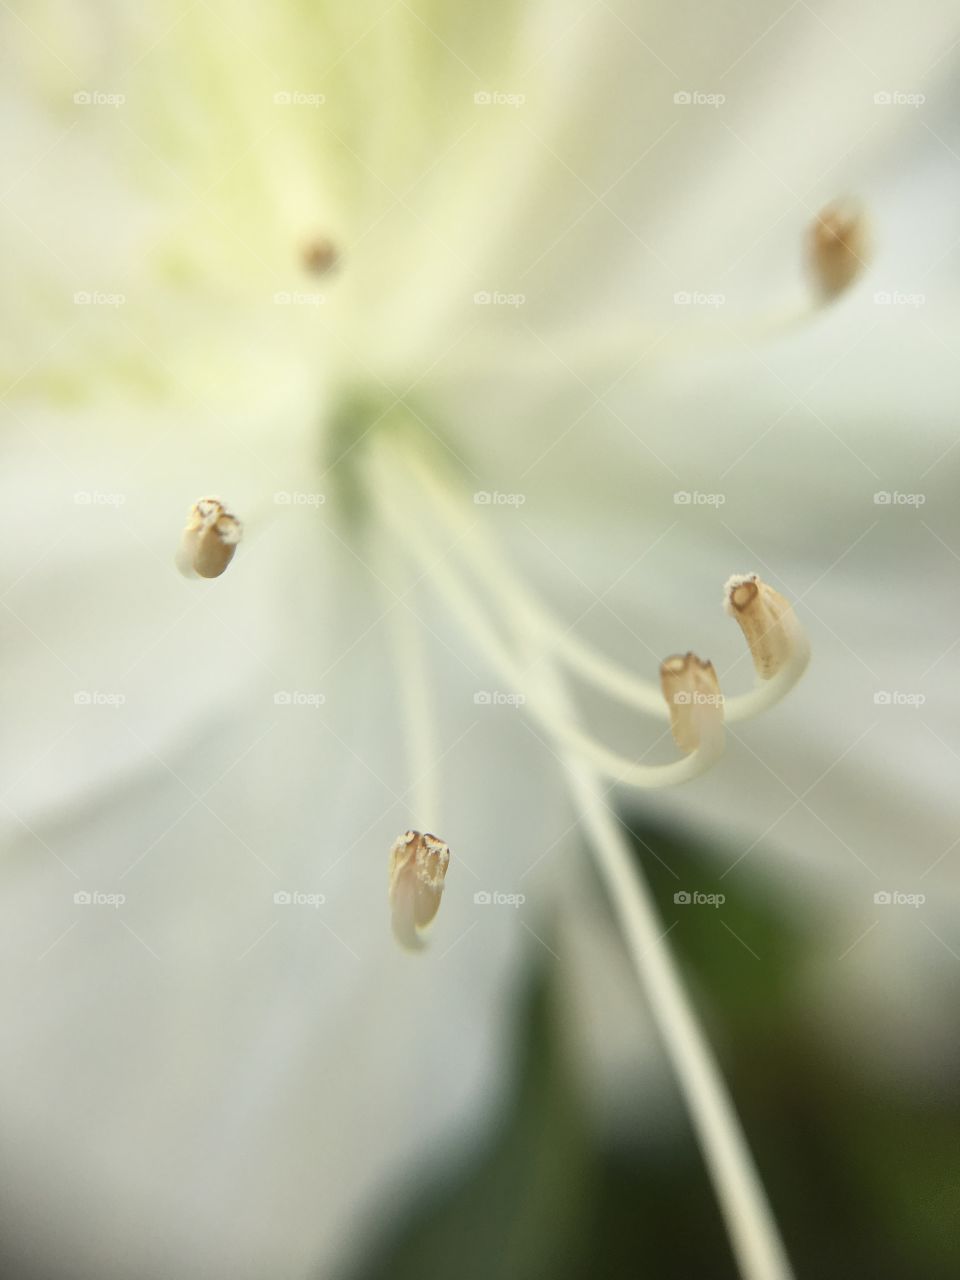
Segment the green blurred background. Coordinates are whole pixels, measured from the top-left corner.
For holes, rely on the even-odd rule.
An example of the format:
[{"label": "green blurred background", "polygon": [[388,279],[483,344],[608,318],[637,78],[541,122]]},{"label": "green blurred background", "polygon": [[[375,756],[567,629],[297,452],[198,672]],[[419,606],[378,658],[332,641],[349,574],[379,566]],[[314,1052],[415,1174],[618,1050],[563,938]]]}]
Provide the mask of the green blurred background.
[{"label": "green blurred background", "polygon": [[[885,1084],[811,1025],[802,991],[804,969],[821,940],[805,934],[766,889],[745,884],[724,906],[724,923],[751,948],[734,946],[713,913],[689,914],[669,933],[718,1053],[798,1275],[819,1280],[953,1280],[960,1275],[960,1094],[958,1077],[924,1091]],[[445,1177],[411,1204],[398,1204],[366,1266],[349,1280],[517,1280],[622,1277],[735,1280],[736,1272],[717,1206],[678,1092],[674,1097],[675,1123],[639,1139],[635,1129],[622,1141],[600,1138],[588,1120],[576,1072],[568,1057],[549,954],[519,1003],[516,1032],[515,1084],[507,1115],[476,1162],[452,1181]],[[672,899],[679,880],[722,893],[716,853],[695,840],[648,825],[635,814],[629,816],[635,851],[667,921],[677,915]]]}]

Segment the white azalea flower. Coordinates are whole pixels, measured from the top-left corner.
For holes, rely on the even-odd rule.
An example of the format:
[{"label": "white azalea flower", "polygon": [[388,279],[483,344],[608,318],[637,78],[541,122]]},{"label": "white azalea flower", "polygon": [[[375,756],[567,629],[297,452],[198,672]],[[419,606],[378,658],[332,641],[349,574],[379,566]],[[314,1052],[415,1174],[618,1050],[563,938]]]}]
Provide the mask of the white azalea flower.
[{"label": "white azalea flower", "polygon": [[[878,319],[865,290],[825,312],[793,265],[820,209],[846,188],[864,191],[880,222],[877,287],[911,291],[881,237],[917,119],[876,95],[937,81],[948,6],[930,3],[895,42],[855,4],[721,12],[549,5],[370,4],[153,6],[97,24],[61,3],[9,10],[3,116],[10,182],[2,198],[9,331],[0,358],[6,417],[4,503],[22,517],[3,551],[8,660],[3,920],[6,1028],[17,1049],[0,1069],[7,1122],[2,1166],[25,1209],[13,1248],[61,1274],[298,1275],[353,1261],[384,1210],[471,1149],[505,1088],[505,1036],[519,969],[584,837],[591,844],[691,1107],[745,1276],[790,1274],[734,1118],[610,812],[617,782],[642,786],[650,804],[742,839],[731,877],[750,871],[767,837],[817,875],[843,870],[853,904],[904,869],[903,844],[924,812],[922,869],[949,849],[939,706],[879,710],[875,692],[923,692],[899,659],[906,648],[938,670],[954,637],[915,571],[918,556],[959,551],[951,518],[936,504],[954,428],[933,393],[916,436],[910,429],[917,388],[880,362],[908,343],[910,368],[931,370],[939,356],[905,311]],[[395,946],[385,899],[387,851],[407,828],[449,841],[450,869],[430,948],[412,958]],[[823,657],[800,694],[757,726],[737,723],[788,691],[806,663],[804,632],[763,587],[770,622],[750,639],[764,682],[750,693],[748,649],[716,606],[725,579],[754,568],[797,608]],[[218,493],[245,534],[221,579],[189,583],[171,568],[183,512]],[[679,745],[671,758],[658,662],[689,647],[715,655],[730,727],[725,757],[715,670],[689,660],[664,671]],[[931,532],[892,523],[918,511],[875,508],[874,491],[925,489]],[[397,931],[419,941],[408,907],[418,891],[402,847],[393,868]],[[561,671],[616,697],[579,708]],[[717,767],[682,792],[653,790]]]}]

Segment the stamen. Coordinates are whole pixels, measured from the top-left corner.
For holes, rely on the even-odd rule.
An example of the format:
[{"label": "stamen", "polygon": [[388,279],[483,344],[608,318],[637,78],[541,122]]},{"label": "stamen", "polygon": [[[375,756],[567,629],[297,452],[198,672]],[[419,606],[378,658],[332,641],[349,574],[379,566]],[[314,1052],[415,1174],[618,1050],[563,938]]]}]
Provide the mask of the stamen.
[{"label": "stamen", "polygon": [[[529,587],[512,573],[508,558],[491,545],[476,521],[469,520],[463,504],[435,472],[421,459],[382,442],[381,447],[388,450],[394,475],[405,474],[424,491],[424,509],[443,517],[456,538],[456,548],[517,625],[525,621],[535,636],[526,640],[527,649],[541,655],[546,644],[546,657],[555,656],[576,674],[621,703],[661,720],[672,718],[660,687],[599,653],[577,637],[538,600]],[[802,675],[809,660],[809,644],[801,626],[793,619],[791,659],[776,675],[748,693],[724,699],[723,717],[729,722],[750,719],[773,706],[790,691]],[[756,575],[741,575],[737,582]]]},{"label": "stamen", "polygon": [[[581,759],[564,759],[580,818],[639,979],[645,989],[655,1021],[680,1084],[713,1183],[743,1280],[792,1280],[793,1273],[741,1125],[725,1082],[683,983],[682,975],[666,938],[671,928],[665,927],[634,851],[629,845],[604,787]],[[564,689],[555,690],[563,705]]]},{"label": "stamen", "polygon": [[778,702],[798,682],[810,660],[809,641],[789,602],[755,574],[733,575],[725,585],[724,608],[739,624],[750,649],[759,683],[750,693],[725,700],[725,714],[728,722],[750,718]]},{"label": "stamen", "polygon": [[[398,490],[394,469],[376,454],[371,460],[376,499],[398,542],[408,550],[442,594],[445,604],[458,612],[466,632],[515,690],[522,691],[528,683],[525,672],[502,641],[477,603],[476,596],[436,553],[434,546],[421,532],[421,522],[410,518],[409,500],[402,488]],[[645,765],[609,749],[581,730],[542,694],[528,701],[530,710],[551,734],[572,748],[597,770],[619,784],[648,789],[677,785],[699,775],[714,763],[724,747],[722,731],[705,736],[701,746],[684,759],[661,765]],[[521,639],[527,638],[521,627]]]},{"label": "stamen", "polygon": [[207,579],[219,577],[230,564],[242,536],[242,525],[238,518],[227,510],[219,497],[208,497],[199,500],[189,511],[176,558],[177,566],[186,577],[200,576]]},{"label": "stamen", "polygon": [[670,712],[673,736],[680,749],[688,753],[697,749],[705,737],[722,736],[723,700],[715,670],[711,662],[702,660],[693,653],[689,652],[684,656],[676,655],[664,660],[660,669],[662,692]]},{"label": "stamen", "polygon": [[[690,1110],[744,1280],[791,1280],[792,1273],[729,1094],[685,991],[661,921],[592,763],[612,756],[579,729],[562,680],[551,665],[530,652],[530,631],[522,628],[523,610],[511,617],[519,656],[530,663],[532,689],[538,694],[536,714],[568,749],[561,757],[569,775],[578,809],[626,940]],[[395,536],[442,591],[445,603],[458,612],[468,633],[516,686],[524,673],[476,603],[476,595],[450,570],[423,528],[431,504],[411,499],[409,485],[398,484],[396,463],[376,450],[371,460],[372,494]],[[648,786],[681,780],[681,772],[697,759],[697,771],[713,760],[722,745],[723,704],[713,666],[690,654],[666,660],[660,675],[679,743],[691,754],[680,763],[645,771]],[[418,878],[417,842],[437,839],[410,831],[395,844],[391,856],[390,892],[396,937],[406,946],[419,947],[418,920],[428,924],[435,914],[450,852],[440,841],[435,863]],[[468,521],[453,547],[474,546],[474,535]],[[680,700],[680,693],[702,693],[704,700]],[[486,548],[480,543],[480,563],[488,569]],[[417,893],[423,893],[424,903],[418,908]]]},{"label": "stamen", "polygon": [[732,576],[725,585],[725,608],[729,615],[735,618],[740,625],[751,651],[758,676],[765,680],[770,679],[790,660],[793,650],[793,637],[798,627],[792,608],[786,599],[754,574]]},{"label": "stamen", "polygon": [[852,202],[837,200],[820,211],[804,235],[805,267],[814,289],[805,286],[779,304],[775,302],[754,314],[739,314],[722,294],[703,294],[704,306],[692,306],[695,296],[685,291],[673,296],[677,307],[677,323],[650,327],[631,321],[613,331],[575,329],[545,342],[542,338],[527,345],[518,340],[503,352],[502,343],[491,337],[471,342],[455,361],[443,361],[432,376],[439,378],[487,375],[492,363],[506,375],[515,369],[529,377],[548,373],[560,358],[577,370],[581,378],[599,385],[612,376],[619,383],[630,370],[646,364],[648,358],[666,362],[721,354],[747,346],[765,344],[791,334],[815,321],[824,307],[845,292],[865,270],[872,254],[868,219],[860,207]]},{"label": "stamen", "polygon": [[[383,558],[383,584],[385,588],[387,620],[391,629],[391,646],[397,669],[405,743],[405,758],[410,767],[409,806],[415,822],[440,823],[440,788],[438,782],[438,751],[430,684],[420,634],[420,620],[406,599],[414,586],[403,572],[404,564],[392,546]],[[390,864],[390,898],[393,908],[393,931],[400,944],[411,951],[424,948],[418,933],[433,919],[438,908],[450,849],[434,836],[410,830],[392,846]]]},{"label": "stamen", "polygon": [[861,209],[853,205],[838,202],[825,207],[815,219],[810,230],[810,264],[816,290],[823,302],[832,301],[852,285],[866,267],[869,254],[869,239],[866,219]]},{"label": "stamen", "polygon": [[448,846],[433,835],[410,830],[396,840],[391,848],[389,870],[389,899],[391,904],[393,931],[400,944],[411,950],[420,950],[424,945],[420,936],[436,916],[441,901],[450,854]]},{"label": "stamen", "polygon": [[318,236],[304,245],[302,252],[302,261],[305,268],[311,275],[322,276],[329,274],[339,265],[340,255],[335,243],[329,238],[325,236]]}]

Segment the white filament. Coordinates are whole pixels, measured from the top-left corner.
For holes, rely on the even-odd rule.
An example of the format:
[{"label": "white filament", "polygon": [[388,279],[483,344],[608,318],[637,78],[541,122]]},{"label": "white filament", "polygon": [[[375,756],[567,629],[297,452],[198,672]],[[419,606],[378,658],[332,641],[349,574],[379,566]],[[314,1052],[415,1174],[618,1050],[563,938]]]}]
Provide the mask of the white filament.
[{"label": "white filament", "polygon": [[392,635],[392,646],[398,678],[410,784],[408,792],[412,814],[411,826],[418,831],[436,832],[441,828],[440,791],[437,766],[439,754],[430,685],[427,675],[419,623],[405,599],[409,590],[399,571],[399,556],[391,555],[391,571],[388,581],[388,589],[394,598],[389,603],[388,619]]},{"label": "white filament", "polygon": [[[514,689],[520,691],[529,683],[526,674],[497,634],[471,592],[466,589],[459,575],[448,567],[421,531],[418,510],[397,486],[395,476],[384,460],[374,456],[371,460],[371,473],[376,501],[393,534],[437,586],[445,603],[459,615],[466,632]],[[549,732],[591,763],[599,772],[621,784],[644,789],[657,789],[686,782],[708,769],[723,751],[722,726],[717,718],[716,732],[705,734],[699,748],[680,760],[662,765],[644,765],[607,748],[573,724],[559,711],[553,698],[542,697],[530,699],[530,710]]]},{"label": "white filament", "polygon": [[505,608],[529,619],[531,626],[568,665],[621,702],[663,721],[669,720],[669,712],[659,685],[642,679],[598,654],[568,630],[520,584],[510,570],[505,558],[495,556],[465,517],[460,503],[421,460],[395,452],[399,461],[406,466],[458,535],[464,555],[491,591],[499,596]]},{"label": "white filament", "polygon": [[[722,1075],[688,998],[671,953],[649,889],[638,868],[616,818],[608,806],[595,773],[584,760],[566,752],[564,761],[575,801],[637,975],[645,991],[669,1059],[675,1071],[698,1138],[743,1280],[791,1280],[793,1274],[760,1178]],[[563,699],[563,689],[554,687],[554,696]]]},{"label": "white filament", "polygon": [[[413,501],[385,457],[371,459],[374,494],[381,511],[395,538],[435,582],[445,602],[457,613],[472,640],[515,687],[526,685],[538,694],[531,709],[560,742],[561,758],[588,842],[689,1111],[743,1280],[792,1280],[792,1272],[763,1187],[725,1083],[684,988],[651,895],[599,783],[599,773],[640,786],[663,786],[693,775],[713,760],[722,748],[722,728],[717,717],[697,751],[676,764],[658,767],[637,766],[608,751],[577,727],[568,691],[552,666],[538,655],[525,672],[456,573],[449,569],[421,529],[424,513],[433,514],[433,503]],[[534,611],[510,583],[504,588],[504,566],[487,552],[441,488],[430,483],[425,487],[446,511],[458,535],[456,546],[507,610],[522,658],[531,659],[530,644],[544,632],[534,623]]]},{"label": "white filament", "polygon": [[810,643],[799,625],[795,630],[794,645],[790,659],[774,676],[767,680],[759,680],[752,690],[736,697],[724,699],[724,719],[729,722],[749,720],[779,703],[792,689],[803,675],[810,660]]},{"label": "white filament", "polygon": [[[564,627],[511,572],[506,557],[494,554],[481,533],[465,516],[462,505],[429,467],[421,460],[395,448],[390,454],[393,465],[400,467],[418,483],[431,504],[430,511],[441,514],[458,539],[457,546],[479,576],[510,613],[526,618],[530,627],[569,668],[623,704],[662,721],[667,721],[670,713],[659,685],[641,678],[594,650]],[[806,670],[810,655],[809,644],[802,628],[797,626],[793,635],[794,645],[790,661],[770,680],[758,680],[754,688],[743,694],[724,698],[724,720],[730,722],[746,721],[773,707],[789,693]]]}]

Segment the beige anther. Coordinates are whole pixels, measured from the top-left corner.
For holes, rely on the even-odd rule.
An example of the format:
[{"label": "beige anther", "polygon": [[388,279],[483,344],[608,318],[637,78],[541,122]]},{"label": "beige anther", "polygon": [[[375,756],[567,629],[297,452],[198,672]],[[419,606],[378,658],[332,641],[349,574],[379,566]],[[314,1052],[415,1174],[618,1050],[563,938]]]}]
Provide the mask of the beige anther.
[{"label": "beige anther", "polygon": [[756,574],[731,576],[725,587],[725,609],[739,624],[750,648],[757,674],[764,680],[770,679],[797,655],[800,641],[805,642],[791,605],[783,596],[761,580]]},{"label": "beige anther", "polygon": [[845,291],[865,269],[869,255],[869,240],[866,220],[862,211],[855,206],[837,203],[824,208],[815,219],[810,229],[810,265],[817,292],[823,301],[830,301]]},{"label": "beige anther", "polygon": [[450,854],[448,846],[433,835],[410,830],[398,838],[391,849],[389,871],[389,897],[392,909],[393,930],[398,941],[407,948],[418,949],[423,945],[419,936],[433,920],[440,906]]},{"label": "beige anther", "polygon": [[230,564],[242,535],[242,525],[238,518],[227,510],[219,498],[207,497],[198,501],[189,512],[176,559],[178,567],[185,576],[198,576],[209,579],[219,577]]},{"label": "beige anther", "polygon": [[675,655],[666,659],[660,666],[661,688],[670,712],[671,727],[676,744],[685,752],[690,753],[699,747],[705,735],[714,733],[722,726],[723,712],[723,700],[715,670],[711,662],[702,660],[689,651],[686,655]]}]

